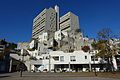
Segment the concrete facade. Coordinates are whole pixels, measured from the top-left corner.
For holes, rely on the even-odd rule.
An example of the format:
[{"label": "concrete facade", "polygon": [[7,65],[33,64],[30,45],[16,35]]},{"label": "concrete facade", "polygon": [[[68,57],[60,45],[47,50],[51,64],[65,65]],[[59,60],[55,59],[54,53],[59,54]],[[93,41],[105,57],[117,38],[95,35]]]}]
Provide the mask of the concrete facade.
[{"label": "concrete facade", "polygon": [[68,12],[68,13],[64,15],[61,17],[60,18],[60,29],[63,31],[70,31],[74,30],[79,29],[80,25],[79,27],[79,21],[78,16],[77,16],[71,12]]},{"label": "concrete facade", "polygon": [[[28,50],[29,56],[32,58],[28,61],[26,61],[26,63],[29,67],[29,70],[36,71],[58,71],[67,71],[65,72],[72,71],[93,71],[94,67],[96,70],[96,71],[105,70],[106,68],[105,66],[106,62],[105,60],[98,57],[98,58],[94,56],[97,52],[93,51],[91,54],[88,50],[88,52],[84,52],[82,51],[82,47],[87,46],[91,48],[89,49],[92,49],[91,44],[94,40],[90,40],[89,38],[83,36],[82,32],[80,32],[79,21],[78,16],[77,16],[71,12],[69,12],[61,17],[59,19],[59,7],[55,6],[55,9],[51,8],[47,9],[45,9],[33,20],[33,24],[32,39],[29,44],[29,49],[26,49],[27,52]],[[115,57],[113,55],[113,63],[116,70],[117,70],[117,66]],[[24,52],[23,50],[22,55]]]},{"label": "concrete facade", "polygon": [[32,34],[32,38],[38,38],[40,34],[41,35],[43,32],[48,32],[49,33],[57,31],[56,30],[56,11],[52,8],[48,8],[50,9],[44,9],[33,21],[33,27]]},{"label": "concrete facade", "polygon": [[28,49],[29,47],[29,43],[27,42],[19,42],[17,45],[17,49]]},{"label": "concrete facade", "polygon": [[[40,61],[41,59],[41,63],[37,64],[32,63],[32,66],[34,66],[30,68],[33,70],[37,69],[36,70],[40,71],[44,71],[44,70],[48,71],[52,71],[52,70],[56,71],[60,71],[64,70],[69,72],[70,71],[76,71],[74,70],[80,71],[84,71],[93,70],[95,65],[96,67],[96,71],[100,71],[100,66],[98,65],[102,64],[103,66],[103,71],[105,68],[104,63],[105,65],[106,61],[104,59],[102,63],[101,62],[102,59],[100,58],[96,58],[95,61],[95,63],[93,59],[94,54],[90,53],[86,53],[82,51],[75,51],[72,53],[65,53],[62,51],[52,51],[48,54],[41,54],[43,55],[39,56]],[[35,65],[39,65],[40,66],[36,69],[35,66]]]}]

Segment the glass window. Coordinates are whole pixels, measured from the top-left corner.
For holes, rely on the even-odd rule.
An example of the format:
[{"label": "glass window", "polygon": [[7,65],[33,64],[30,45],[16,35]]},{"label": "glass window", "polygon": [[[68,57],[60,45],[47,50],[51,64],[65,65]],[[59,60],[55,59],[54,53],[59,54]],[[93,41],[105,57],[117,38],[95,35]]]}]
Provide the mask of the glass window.
[{"label": "glass window", "polygon": [[87,56],[85,56],[85,59],[87,59]]},{"label": "glass window", "polygon": [[70,61],[76,61],[75,56],[70,56]]},{"label": "glass window", "polygon": [[38,53],[38,56],[40,56],[40,53]]},{"label": "glass window", "polygon": [[59,56],[55,56],[52,58],[56,61],[59,61]]},{"label": "glass window", "polygon": [[34,54],[37,56],[37,53]]},{"label": "glass window", "polygon": [[95,61],[93,60],[98,61],[98,58],[94,56],[91,56],[91,61]]},{"label": "glass window", "polygon": [[64,60],[64,56],[60,56],[60,61],[63,62]]}]

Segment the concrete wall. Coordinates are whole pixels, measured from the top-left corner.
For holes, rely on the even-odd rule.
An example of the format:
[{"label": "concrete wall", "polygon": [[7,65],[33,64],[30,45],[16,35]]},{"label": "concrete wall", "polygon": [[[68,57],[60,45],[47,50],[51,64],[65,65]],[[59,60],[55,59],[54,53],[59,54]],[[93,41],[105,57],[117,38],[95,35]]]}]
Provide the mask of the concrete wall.
[{"label": "concrete wall", "polygon": [[77,16],[71,12],[69,12],[61,17],[60,18],[60,29],[64,31],[69,31],[79,29],[79,21],[78,16]]},{"label": "concrete wall", "polygon": [[17,45],[17,49],[28,49],[29,45],[29,43],[27,42],[19,42]]},{"label": "concrete wall", "polygon": [[33,21],[33,26],[32,37],[34,38],[38,38],[38,36],[42,34],[44,32],[48,32],[48,33],[52,31],[54,31],[55,33],[56,29],[56,11],[52,8],[48,8],[50,9],[44,9]]}]

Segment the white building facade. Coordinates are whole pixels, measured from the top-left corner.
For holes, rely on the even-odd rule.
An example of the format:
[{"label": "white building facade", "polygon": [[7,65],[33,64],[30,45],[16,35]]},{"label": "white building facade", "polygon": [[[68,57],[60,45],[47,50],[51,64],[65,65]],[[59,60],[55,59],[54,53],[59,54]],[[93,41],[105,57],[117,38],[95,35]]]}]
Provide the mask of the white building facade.
[{"label": "white building facade", "polygon": [[60,30],[65,31],[70,31],[75,30],[80,28],[79,23],[79,21],[78,16],[77,16],[71,12],[68,12],[68,13],[64,15],[61,17],[60,18]]},{"label": "white building facade", "polygon": [[50,31],[55,32],[56,30],[56,13],[55,9],[51,8],[47,9],[45,9],[36,17],[35,18],[33,21],[33,27],[32,34],[32,38],[38,38],[39,36],[40,35],[45,32],[52,32]]},{"label": "white building facade", "polygon": [[[69,12],[61,17],[59,19],[59,7],[55,5],[55,9],[51,8],[47,9],[45,9],[33,20],[33,24],[32,37],[33,38],[29,44],[29,49],[26,49],[27,52],[28,50],[30,57],[30,59],[25,63],[29,66],[29,70],[36,71],[44,72],[45,71],[51,71],[58,72],[56,71],[63,72],[71,72],[90,71],[94,71],[94,69],[97,71],[102,71],[106,70],[106,61],[100,58],[95,57],[96,51],[90,52],[89,51],[87,52],[82,51],[81,48],[84,46],[90,46],[91,48],[92,39],[91,41],[87,38],[83,37],[82,32],[80,32],[79,21],[78,16],[77,16],[71,12]],[[115,69],[117,70],[116,58],[113,58],[113,64]]]}]

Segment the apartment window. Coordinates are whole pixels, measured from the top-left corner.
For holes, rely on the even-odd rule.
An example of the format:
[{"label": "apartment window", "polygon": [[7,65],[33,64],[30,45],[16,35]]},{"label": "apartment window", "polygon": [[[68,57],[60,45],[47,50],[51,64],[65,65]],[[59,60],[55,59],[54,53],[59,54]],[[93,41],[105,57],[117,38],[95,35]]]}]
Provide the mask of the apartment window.
[{"label": "apartment window", "polygon": [[48,55],[46,58],[47,59],[49,59]]},{"label": "apartment window", "polygon": [[69,18],[68,18],[63,21],[59,23],[61,24],[71,19]]},{"label": "apartment window", "polygon": [[55,56],[52,58],[56,61],[59,61],[59,56]]},{"label": "apartment window", "polygon": [[85,59],[87,59],[87,56],[85,56]]},{"label": "apartment window", "polygon": [[39,58],[39,60],[42,60],[42,58]]},{"label": "apartment window", "polygon": [[70,61],[76,61],[75,56],[70,56]]},{"label": "apartment window", "polygon": [[70,28],[70,26],[69,26],[67,27],[66,27],[60,30],[64,30]]},{"label": "apartment window", "polygon": [[46,39],[46,36],[44,36],[44,39]]},{"label": "apartment window", "polygon": [[43,13],[42,16],[46,14],[44,13]]},{"label": "apartment window", "polygon": [[0,46],[0,48],[5,48],[2,46]]},{"label": "apartment window", "polygon": [[37,56],[37,53],[34,54]]},{"label": "apartment window", "polygon": [[38,53],[38,56],[42,55],[40,54],[42,53]]},{"label": "apartment window", "polygon": [[64,60],[64,56],[60,56],[60,61],[63,62]]},{"label": "apartment window", "polygon": [[59,37],[62,35],[58,34],[58,38]]},{"label": "apartment window", "polygon": [[105,58],[103,59],[106,61],[109,59]]},{"label": "apartment window", "polygon": [[91,56],[91,61],[95,61],[93,60],[98,61],[98,58],[94,56]]}]

